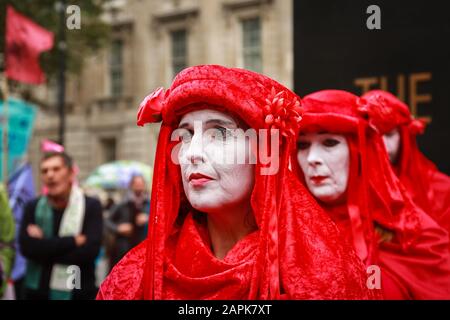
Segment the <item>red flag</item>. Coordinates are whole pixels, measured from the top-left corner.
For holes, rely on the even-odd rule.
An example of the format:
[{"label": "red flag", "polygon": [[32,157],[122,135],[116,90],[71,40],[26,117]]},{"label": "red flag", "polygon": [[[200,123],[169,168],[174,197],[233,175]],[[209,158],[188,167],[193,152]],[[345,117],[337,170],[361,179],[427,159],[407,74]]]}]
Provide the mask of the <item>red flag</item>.
[{"label": "red flag", "polygon": [[15,11],[12,7],[8,5],[6,19],[6,53],[5,57],[6,75],[8,78],[27,83],[35,84],[39,84],[45,81],[45,75],[41,69],[39,63],[39,53],[50,50],[53,46],[54,41],[54,37],[53,33],[43,28],[35,23],[31,20]]}]

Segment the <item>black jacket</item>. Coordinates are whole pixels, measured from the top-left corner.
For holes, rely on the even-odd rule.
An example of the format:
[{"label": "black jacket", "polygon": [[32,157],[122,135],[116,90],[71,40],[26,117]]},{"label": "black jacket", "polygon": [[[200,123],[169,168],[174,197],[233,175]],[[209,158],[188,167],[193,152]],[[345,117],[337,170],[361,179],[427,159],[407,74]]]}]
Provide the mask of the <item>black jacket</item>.
[{"label": "black jacket", "polygon": [[[105,226],[108,231],[116,235],[115,245],[111,253],[111,262],[112,266],[116,264],[128,251],[146,238],[147,229],[147,225],[141,226],[137,226],[135,221],[137,214],[143,212],[148,214],[150,203],[148,199],[145,200],[139,208],[131,199],[127,199],[112,209],[110,215],[105,221]],[[129,238],[118,234],[118,225],[122,223],[131,223],[133,226],[133,232]]]},{"label": "black jacket", "polygon": [[53,231],[53,237],[44,239],[38,239],[30,237],[27,232],[28,225],[35,224],[35,210],[39,198],[32,200],[26,204],[22,223],[20,228],[19,239],[22,252],[25,257],[38,263],[42,266],[42,272],[39,290],[34,290],[26,289],[25,296],[26,299],[48,299],[49,293],[49,286],[51,271],[54,264],[60,264],[75,265],[80,267],[81,275],[81,289],[73,289],[73,300],[84,299],[94,299],[97,291],[95,280],[95,260],[99,253],[102,239],[103,220],[102,213],[102,208],[99,201],[90,197],[85,197],[86,201],[84,222],[81,233],[85,235],[87,240],[83,246],[77,247],[73,236],[59,237],[58,232],[64,210],[53,209],[54,216]]}]

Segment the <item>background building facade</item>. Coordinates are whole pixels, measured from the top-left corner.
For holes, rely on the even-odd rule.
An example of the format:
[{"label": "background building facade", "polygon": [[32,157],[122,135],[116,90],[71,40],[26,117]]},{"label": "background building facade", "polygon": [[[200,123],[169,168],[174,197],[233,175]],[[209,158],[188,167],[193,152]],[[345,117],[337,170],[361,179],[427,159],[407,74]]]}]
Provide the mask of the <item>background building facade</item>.
[{"label": "background building facade", "polygon": [[[111,45],[92,56],[86,57],[80,74],[69,78],[67,89],[67,109],[65,147],[74,158],[80,169],[79,178],[83,180],[100,164],[115,160],[135,160],[153,165],[159,125],[152,124],[142,128],[136,125],[137,109],[141,100],[159,86],[168,87],[176,73],[186,67],[201,64],[219,64],[231,67],[247,68],[264,74],[275,79],[288,87],[293,88],[293,27],[292,0],[117,0],[111,2],[105,10],[105,18],[112,27]],[[40,156],[40,143],[44,138],[57,139],[58,119],[56,109],[40,107],[29,153],[37,175]],[[55,102],[56,93],[50,87],[40,88],[37,93],[43,101]]]}]

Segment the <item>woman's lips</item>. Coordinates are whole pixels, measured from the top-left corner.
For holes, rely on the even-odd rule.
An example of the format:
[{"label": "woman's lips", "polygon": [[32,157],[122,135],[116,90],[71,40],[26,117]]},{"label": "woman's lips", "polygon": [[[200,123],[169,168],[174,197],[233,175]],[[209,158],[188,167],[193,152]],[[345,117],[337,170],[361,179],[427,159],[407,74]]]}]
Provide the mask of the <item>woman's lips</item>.
[{"label": "woman's lips", "polygon": [[192,173],[189,177],[188,179],[190,184],[194,187],[199,187],[203,186],[208,182],[214,179],[206,175],[199,173]]},{"label": "woman's lips", "polygon": [[315,184],[321,184],[326,178],[327,180],[327,176],[314,176],[310,177],[310,180]]}]

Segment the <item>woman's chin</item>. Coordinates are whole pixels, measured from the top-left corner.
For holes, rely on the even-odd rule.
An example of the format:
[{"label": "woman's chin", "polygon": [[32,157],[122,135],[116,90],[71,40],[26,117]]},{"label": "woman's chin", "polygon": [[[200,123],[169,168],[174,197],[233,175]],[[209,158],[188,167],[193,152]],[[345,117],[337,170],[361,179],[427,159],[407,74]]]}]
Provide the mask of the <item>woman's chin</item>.
[{"label": "woman's chin", "polygon": [[336,205],[344,203],[346,198],[345,197],[343,194],[329,194],[325,193],[323,194],[315,195],[315,198],[319,201],[325,204],[330,205]]},{"label": "woman's chin", "polygon": [[217,211],[220,207],[220,205],[219,205],[210,198],[211,199],[190,199],[189,201],[191,205],[195,210],[206,213]]}]

